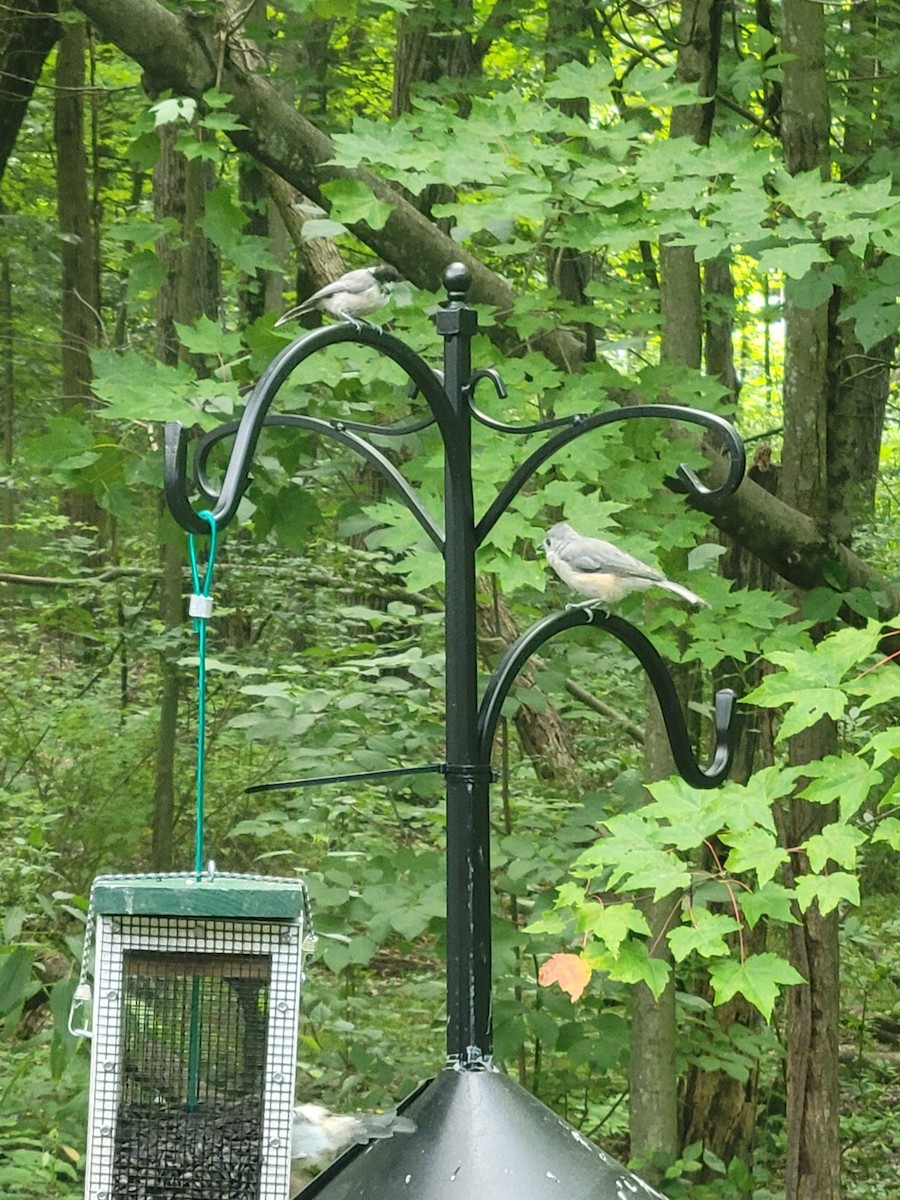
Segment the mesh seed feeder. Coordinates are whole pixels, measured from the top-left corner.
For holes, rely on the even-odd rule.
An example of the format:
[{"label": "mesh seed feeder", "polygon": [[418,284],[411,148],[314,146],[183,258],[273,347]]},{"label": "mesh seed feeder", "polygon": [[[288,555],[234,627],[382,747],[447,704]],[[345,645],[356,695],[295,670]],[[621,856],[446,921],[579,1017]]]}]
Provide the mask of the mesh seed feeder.
[{"label": "mesh seed feeder", "polygon": [[[91,919],[93,927],[92,1044],[85,1200],[285,1200],[289,1193],[291,1120],[294,1095],[298,1015],[304,957],[311,935],[306,888],[301,881],[224,874],[98,877],[92,890]],[[88,998],[85,982],[78,988],[82,1002]]]},{"label": "mesh seed feeder", "polygon": [[92,885],[80,979],[73,1000],[69,1030],[92,1038],[85,1200],[288,1200],[297,1038],[304,955],[315,943],[305,885],[301,880],[216,872],[214,863],[203,869],[206,626],[212,613],[211,586],[216,544],[216,523],[208,513],[210,541],[206,571],[201,580],[193,535],[188,539],[194,587],[189,609],[198,637],[198,731],[195,864],[193,873],[101,876]]}]

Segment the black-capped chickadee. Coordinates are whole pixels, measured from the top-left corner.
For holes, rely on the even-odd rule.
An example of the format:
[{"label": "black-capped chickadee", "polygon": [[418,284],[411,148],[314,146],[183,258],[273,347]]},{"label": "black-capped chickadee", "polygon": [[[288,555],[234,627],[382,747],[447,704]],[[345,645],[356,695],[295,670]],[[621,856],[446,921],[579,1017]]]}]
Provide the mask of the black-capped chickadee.
[{"label": "black-capped chickadee", "polygon": [[581,536],[567,523],[558,523],[549,530],[542,543],[549,565],[564,582],[581,594],[589,597],[584,606],[615,603],[634,591],[658,587],[668,590],[694,605],[707,606],[707,602],[684,586],[668,579],[660,572],[604,540]]},{"label": "black-capped chickadee", "polygon": [[393,1111],[379,1112],[366,1112],[344,1115],[332,1113],[325,1107],[313,1103],[295,1106],[292,1130],[291,1157],[313,1163],[336,1156],[340,1151],[354,1144],[365,1144],[372,1140],[391,1137],[396,1133],[413,1133],[417,1127],[414,1121]]},{"label": "black-capped chickadee", "polygon": [[325,312],[358,326],[359,322],[379,308],[386,300],[389,287],[401,279],[400,273],[390,265],[379,265],[374,267],[357,269],[347,272],[334,281],[319,290],[302,303],[288,310],[274,323],[277,327],[315,309]]}]

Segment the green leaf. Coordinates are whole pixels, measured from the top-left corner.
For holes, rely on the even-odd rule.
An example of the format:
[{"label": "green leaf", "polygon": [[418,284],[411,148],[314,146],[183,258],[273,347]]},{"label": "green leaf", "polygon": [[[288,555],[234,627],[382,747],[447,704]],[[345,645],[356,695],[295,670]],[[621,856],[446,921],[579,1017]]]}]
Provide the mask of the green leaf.
[{"label": "green leaf", "polygon": [[893,728],[877,732],[866,744],[860,753],[872,753],[873,766],[879,767],[892,758],[900,757],[900,730]]},{"label": "green leaf", "polygon": [[314,218],[304,222],[301,233],[302,241],[306,242],[318,238],[328,238],[333,239],[349,232],[345,226],[337,221],[327,218]]},{"label": "green leaf", "polygon": [[170,97],[159,101],[150,106],[150,111],[153,113],[156,127],[175,122],[183,122],[190,124],[194,119],[197,109],[197,101],[189,97]]},{"label": "green leaf", "polygon": [[760,1011],[767,1021],[771,1018],[774,1005],[782,985],[792,985],[805,983],[802,977],[788,962],[771,952],[748,956],[742,963],[732,960],[710,963],[709,973],[716,1004],[724,1004],[737,994],[741,994]]},{"label": "green leaf", "polygon": [[591,934],[607,948],[613,956],[618,955],[621,945],[631,932],[649,935],[650,929],[644,916],[631,902],[602,904],[588,900],[582,902],[579,916],[578,929]]},{"label": "green leaf", "polygon": [[735,932],[741,928],[740,923],[733,918],[723,914],[714,913],[702,908],[691,908],[690,913],[691,924],[678,925],[668,931],[667,940],[675,961],[680,962],[693,952],[707,958],[722,955],[727,955],[731,952],[724,939],[726,934]]},{"label": "green leaf", "polygon": [[248,127],[231,113],[218,111],[208,114],[198,123],[204,128],[214,131],[227,132],[246,129]]},{"label": "green leaf", "polygon": [[832,755],[807,765],[802,773],[812,778],[800,794],[807,800],[824,805],[839,801],[842,820],[847,821],[860,809],[872,790],[883,781],[883,773],[869,766],[864,759],[846,752],[840,755]]},{"label": "green leaf", "polygon": [[558,68],[553,79],[544,89],[544,93],[548,98],[555,99],[588,98],[596,101],[600,95],[608,93],[610,86],[614,79],[613,69],[608,62],[599,60],[588,66],[575,61],[567,62]]},{"label": "green leaf", "polygon": [[879,821],[872,835],[871,842],[887,842],[894,851],[900,850],[900,821],[895,817],[887,817]]},{"label": "green leaf", "polygon": [[221,184],[205,194],[204,214],[199,224],[206,236],[222,251],[229,251],[238,241],[241,231],[247,222],[246,214],[239,204],[235,202],[233,190]]},{"label": "green leaf", "polygon": [[2,927],[2,936],[5,943],[13,942],[21,932],[28,914],[22,906],[15,906],[8,909],[4,915]]},{"label": "green leaf", "polygon": [[719,817],[720,827],[734,834],[757,826],[775,833],[773,806],[776,801],[790,794],[794,786],[796,770],[773,766],[756,771],[744,785],[728,781],[711,794]]},{"label": "green leaf", "polygon": [[216,423],[214,419],[205,418],[199,405],[191,402],[194,385],[193,375],[185,365],[171,367],[155,359],[146,359],[135,351],[93,350],[90,355],[94,371],[94,390],[107,405],[102,414],[108,419],[163,422],[176,419],[188,426],[198,422],[210,427]]},{"label": "green leaf", "polygon": [[786,713],[776,736],[776,742],[783,742],[814,725],[826,715],[836,720],[842,716],[847,706],[847,698],[844,692],[836,689],[808,689],[793,703]]},{"label": "green leaf", "polygon": [[317,501],[311,492],[301,488],[282,488],[275,499],[273,507],[274,528],[279,542],[287,548],[302,554],[308,550],[310,532],[321,523],[322,517]]},{"label": "green leaf", "polygon": [[857,876],[842,872],[833,872],[827,875],[810,874],[797,877],[795,883],[798,903],[801,911],[805,912],[814,902],[818,902],[819,911],[824,915],[836,908],[840,903],[847,902],[857,907],[860,902],[859,880]]},{"label": "green leaf", "polygon": [[806,842],[804,847],[811,867],[814,872],[821,872],[830,861],[851,870],[856,866],[857,848],[867,840],[866,834],[854,826],[841,822],[826,825],[820,834],[815,835]]},{"label": "green leaf", "polygon": [[[847,673],[875,651],[880,635],[878,622],[870,621],[864,630],[844,629],[823,639],[814,649],[769,653],[770,660],[784,669],[775,674],[766,676],[760,685],[745,697],[746,701],[765,707],[796,705],[801,709],[801,715],[793,718],[794,733],[807,726],[800,722],[814,709],[821,710],[806,723],[811,725],[825,712],[836,717],[841,716],[847,703],[842,684]],[[780,737],[786,736],[783,728]]]},{"label": "green leaf", "polygon": [[129,220],[121,219],[107,229],[104,236],[114,241],[127,242],[138,248],[153,246],[160,238],[180,234],[180,224],[172,218],[167,218],[157,221],[148,216],[142,219],[138,217]]},{"label": "green leaf", "polygon": [[628,939],[621,946],[618,954],[614,955],[608,951],[596,952],[594,947],[589,947],[583,955],[594,969],[605,971],[614,979],[631,984],[644,981],[658,1000],[667,985],[671,971],[669,963],[664,959],[650,955],[645,942],[639,939]]},{"label": "green leaf", "polygon": [[791,279],[802,279],[815,263],[831,262],[831,257],[823,246],[817,242],[810,241],[806,243],[798,243],[773,247],[760,255],[758,264],[761,271],[768,272],[780,271]]},{"label": "green leaf", "polygon": [[755,872],[760,888],[772,879],[781,866],[790,859],[787,852],[778,844],[774,835],[762,828],[753,827],[740,832],[723,834],[721,840],[731,848],[726,864],[727,870],[732,874],[740,874],[746,872]]},{"label": "green leaf", "polygon": [[28,994],[34,956],[32,951],[26,947],[17,945],[0,957],[0,1017],[4,1017],[22,1003]]},{"label": "green leaf", "polygon": [[176,323],[176,328],[181,342],[190,353],[203,355],[208,354],[224,358],[232,358],[238,355],[243,347],[239,333],[226,333],[219,323],[204,315],[199,318],[191,325]]},{"label": "green leaf", "polygon": [[348,226],[363,222],[373,230],[381,229],[393,211],[393,205],[376,198],[370,188],[358,180],[347,178],[334,180],[324,185],[322,190],[331,203],[330,215],[333,221],[339,221]]},{"label": "green leaf", "polygon": [[602,841],[614,843],[609,848],[606,862],[613,868],[609,878],[609,886],[619,891],[652,888],[654,900],[658,900],[673,893],[685,891],[690,885],[691,875],[686,865],[672,852],[652,847],[631,846],[627,838],[616,837]]},{"label": "green leaf", "polygon": [[165,281],[165,269],[157,253],[151,248],[136,251],[127,257],[126,264],[128,271],[126,293],[129,299],[135,300],[154,294],[160,289]]},{"label": "green leaf", "polygon": [[793,902],[796,896],[795,892],[774,881],[769,881],[755,891],[746,891],[740,890],[737,894],[740,908],[745,917],[750,928],[754,928],[762,916],[787,924],[798,924],[793,912]]},{"label": "green leaf", "polygon": [[235,199],[233,191],[223,184],[209,191],[205,196],[204,215],[198,224],[203,232],[236,267],[248,274],[260,269],[280,270],[280,266],[270,253],[266,239],[257,236],[247,235],[242,232],[247,220],[246,215]]},{"label": "green leaf", "polygon": [[643,807],[642,815],[645,820],[658,820],[664,840],[679,850],[686,851],[701,846],[704,840],[722,828],[721,803],[707,791],[692,787],[679,777],[650,784],[648,789],[655,801]]}]

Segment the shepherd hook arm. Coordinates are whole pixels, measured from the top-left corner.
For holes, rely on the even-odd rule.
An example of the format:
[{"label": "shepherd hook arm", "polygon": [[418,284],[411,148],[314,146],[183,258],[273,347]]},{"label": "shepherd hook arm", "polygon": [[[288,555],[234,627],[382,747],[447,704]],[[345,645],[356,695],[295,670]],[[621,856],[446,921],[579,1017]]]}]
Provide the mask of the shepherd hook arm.
[{"label": "shepherd hook arm", "polygon": [[[312,331],[291,343],[273,359],[252,390],[235,432],[235,440],[220,490],[213,499],[212,514],[220,531],[233,518],[248,483],[251,463],[270,406],[285,380],[311,355],[328,346],[344,342],[367,345],[402,368],[426,401],[446,443],[454,437],[457,422],[449,399],[439,379],[422,358],[396,337],[377,328],[342,323]],[[168,422],[165,431],[165,494],[172,515],[181,527],[192,533],[208,533],[208,522],[198,516],[191,502],[188,488],[187,439],[180,422]],[[320,428],[358,451],[364,443],[351,437],[352,423],[324,422]],[[408,489],[402,496],[434,542],[440,531],[426,513],[412,503]],[[365,455],[382,471],[387,460],[376,461],[377,450]]]},{"label": "shepherd hook arm", "polygon": [[[716,414],[696,409],[664,404],[646,404],[567,418],[567,426],[551,436],[521,464],[479,521],[476,530],[476,542],[480,545],[511,502],[542,464],[568,443],[601,426],[632,419],[658,417],[698,424],[716,433],[723,443],[728,459],[728,470],[725,480],[715,488],[705,486],[691,467],[684,463],[678,465],[677,474],[687,491],[696,498],[702,500],[704,508],[714,508],[734,493],[744,476],[746,457],[743,442],[730,424]],[[528,432],[532,429],[548,428],[557,422],[549,422],[539,426],[521,428],[516,432]]]},{"label": "shepherd hook arm", "polygon": [[683,779],[692,786],[702,789],[713,789],[723,782],[729,769],[739,734],[739,726],[735,710],[736,693],[730,689],[721,689],[716,693],[714,705],[715,751],[709,767],[701,767],[693,753],[677,692],[666,665],[650,641],[635,627],[620,617],[584,608],[572,608],[560,613],[552,614],[532,626],[511,645],[491,677],[481,702],[478,720],[478,741],[480,762],[488,763],[503,704],[519,672],[527,661],[543,643],[560,633],[581,626],[611,634],[632,650],[645,669],[659,701],[676,767]]}]

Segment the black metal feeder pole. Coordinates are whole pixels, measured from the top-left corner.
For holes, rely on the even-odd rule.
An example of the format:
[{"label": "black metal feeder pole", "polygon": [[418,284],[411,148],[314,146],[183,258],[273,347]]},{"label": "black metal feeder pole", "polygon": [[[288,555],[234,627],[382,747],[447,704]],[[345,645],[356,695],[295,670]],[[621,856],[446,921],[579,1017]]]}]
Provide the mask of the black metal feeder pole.
[{"label": "black metal feeder pole", "polygon": [[[651,416],[697,424],[715,433],[729,459],[725,481],[708,488],[686,464],[677,470],[684,490],[709,509],[735,491],[745,470],[743,446],[730,424],[711,413],[669,405],[644,405],[511,427],[487,416],[474,405],[474,387],[485,377],[505,397],[503,381],[494,370],[471,371],[471,341],[477,329],[477,314],[464,303],[471,278],[463,265],[448,266],[444,278],[448,298],[436,315],[436,328],[444,340],[442,379],[402,341],[378,328],[340,324],[308,332],[281,352],[263,373],[248,400],[242,417],[202,437],[194,459],[195,480],[220,530],[232,519],[249,481],[251,462],[262,426],[278,424],[315,432],[358,452],[387,479],[445,559],[446,762],[439,764],[255,785],[250,792],[440,771],[446,775],[447,957],[447,1065],[400,1106],[416,1119],[417,1131],[349,1150],[304,1188],[303,1197],[348,1200],[409,1197],[413,1200],[659,1200],[659,1194],[575,1130],[492,1063],[490,830],[489,819],[492,744],[504,700],[526,660],[549,638],[579,626],[617,638],[637,655],[660,699],[678,771],[696,788],[713,788],[725,779],[737,735],[733,691],[721,689],[714,700],[715,752],[707,768],[695,759],[673,683],[660,656],[640,630],[618,617],[575,608],[543,618],[515,640],[491,676],[480,702],[477,694],[476,551],[519,491],[558,449],[605,424]],[[431,410],[431,416],[400,428],[296,415],[267,415],[272,401],[288,376],[310,355],[340,342],[363,343],[402,367]],[[443,529],[391,461],[364,435],[401,436],[437,423],[446,456]],[[479,520],[473,508],[472,419],[500,434],[549,434],[523,461]],[[172,422],[166,429],[166,497],[174,518],[187,530],[203,534],[209,526],[192,507],[187,482],[187,444],[181,426]],[[205,469],[212,446],[230,436],[235,440],[221,487],[213,487]]]},{"label": "black metal feeder pole", "polygon": [[444,338],[444,385],[455,419],[453,438],[445,441],[445,615],[446,685],[447,1041],[448,1060],[466,1068],[483,1066],[491,1055],[491,996],[489,764],[478,761],[478,738],[475,541],[469,389],[471,374],[471,340],[477,327],[477,314],[464,304],[468,278],[450,278],[448,282],[448,302],[436,315],[437,330]]}]

